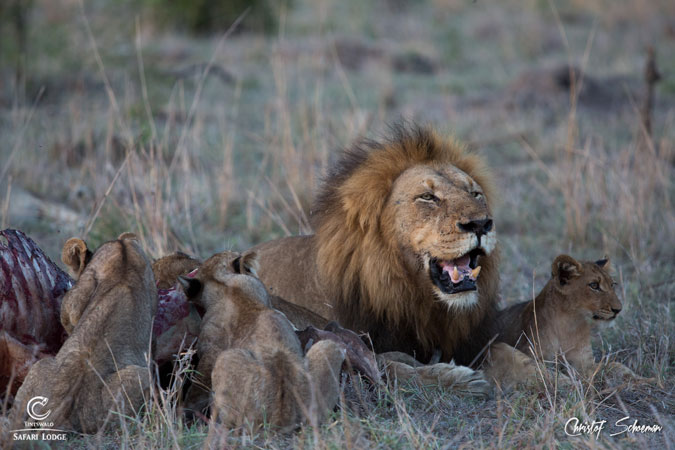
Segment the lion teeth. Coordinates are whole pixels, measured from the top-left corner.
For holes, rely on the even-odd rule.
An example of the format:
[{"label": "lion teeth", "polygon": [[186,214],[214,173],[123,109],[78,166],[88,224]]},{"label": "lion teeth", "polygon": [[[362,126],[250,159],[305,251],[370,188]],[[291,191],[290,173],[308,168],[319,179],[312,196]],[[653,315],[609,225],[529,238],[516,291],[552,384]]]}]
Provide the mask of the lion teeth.
[{"label": "lion teeth", "polygon": [[471,271],[471,277],[476,280],[481,270],[481,266],[477,266],[476,268]]},{"label": "lion teeth", "polygon": [[457,283],[461,280],[459,272],[457,268],[457,266],[454,266],[453,270],[451,273],[451,279],[453,283]]}]

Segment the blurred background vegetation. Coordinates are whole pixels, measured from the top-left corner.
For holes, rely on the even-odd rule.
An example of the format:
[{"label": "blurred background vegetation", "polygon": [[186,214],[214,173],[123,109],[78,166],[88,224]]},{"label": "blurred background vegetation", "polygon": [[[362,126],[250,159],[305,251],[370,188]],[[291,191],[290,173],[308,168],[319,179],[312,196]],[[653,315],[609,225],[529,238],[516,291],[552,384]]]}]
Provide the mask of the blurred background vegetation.
[{"label": "blurred background vegetation", "polygon": [[[386,125],[402,118],[427,124],[455,137],[490,160],[501,195],[494,212],[503,254],[501,291],[504,303],[529,298],[547,279],[551,260],[563,251],[581,259],[613,258],[625,308],[613,329],[596,338],[596,349],[610,353],[641,374],[669,381],[670,390],[627,397],[632,416],[672,423],[672,394],[675,257],[675,186],[675,3],[671,0],[505,0],[498,2],[459,0],[232,0],[1,0],[0,15],[0,225],[23,229],[56,261],[66,238],[85,235],[93,247],[126,231],[137,232],[153,258],[178,249],[203,257],[224,249],[242,250],[268,239],[310,231],[311,199],[323,175],[342,147],[361,137],[378,137],[386,132]],[[512,415],[498,415],[496,407],[450,401],[414,392],[404,415],[387,416],[387,407],[374,412],[374,423],[347,416],[329,434],[341,443],[347,427],[356,443],[387,446],[402,443],[418,447],[439,436],[455,444],[507,430],[501,437],[512,446],[538,445],[537,435],[554,447],[567,438],[556,425],[564,415],[602,408],[602,419],[624,414],[618,402],[598,404],[584,397],[551,408],[531,399],[505,405]],[[649,84],[645,78],[650,47],[661,79]],[[434,422],[442,431],[424,428]],[[240,23],[225,35],[243,13]]]},{"label": "blurred background vegetation", "polygon": [[160,25],[172,29],[182,30],[197,34],[206,34],[222,32],[226,31],[242,14],[246,15],[237,31],[241,32],[250,31],[270,34],[278,31],[278,18],[289,6],[291,0],[144,0],[136,3],[145,3]]}]

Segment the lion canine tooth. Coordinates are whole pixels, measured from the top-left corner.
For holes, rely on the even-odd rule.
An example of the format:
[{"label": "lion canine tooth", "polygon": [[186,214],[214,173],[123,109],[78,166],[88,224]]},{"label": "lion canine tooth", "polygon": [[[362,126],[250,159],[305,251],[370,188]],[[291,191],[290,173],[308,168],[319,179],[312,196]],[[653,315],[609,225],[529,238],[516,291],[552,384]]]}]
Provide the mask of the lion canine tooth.
[{"label": "lion canine tooth", "polygon": [[478,275],[479,275],[481,268],[481,266],[477,266],[476,268],[471,271],[471,277],[475,279],[477,279]]},{"label": "lion canine tooth", "polygon": [[455,282],[456,282],[455,280],[459,281],[459,279],[460,279],[458,270],[456,266],[454,266],[451,276],[452,281]]}]

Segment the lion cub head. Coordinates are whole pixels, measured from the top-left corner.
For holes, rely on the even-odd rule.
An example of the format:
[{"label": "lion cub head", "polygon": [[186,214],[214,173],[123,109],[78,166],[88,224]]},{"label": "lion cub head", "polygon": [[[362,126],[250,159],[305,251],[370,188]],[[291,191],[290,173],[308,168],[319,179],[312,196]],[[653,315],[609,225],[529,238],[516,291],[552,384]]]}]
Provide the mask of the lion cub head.
[{"label": "lion cub head", "polygon": [[173,288],[179,276],[187,274],[195,270],[201,265],[201,261],[186,254],[181,252],[175,252],[175,253],[165,256],[154,261],[152,265],[153,272],[157,285],[158,289],[169,289]]},{"label": "lion cub head", "polygon": [[608,258],[592,262],[580,262],[567,255],[559,255],[552,264],[552,272],[551,287],[557,294],[561,307],[573,309],[577,312],[581,312],[589,319],[595,321],[612,321],[622,309],[622,305],[614,290],[616,284],[609,273],[610,265]]},{"label": "lion cub head", "polygon": [[[93,253],[82,239],[76,238],[70,238],[64,245],[62,252],[62,260],[68,267],[78,281],[87,278],[80,283],[85,286],[92,282],[96,286],[104,282],[118,288],[122,285],[131,286],[141,292],[149,293],[152,300],[147,303],[152,306],[152,316],[156,313],[157,306],[154,279],[149,260],[142,249],[136,235],[125,231],[115,240],[104,243]],[[77,301],[70,302],[71,297],[77,297],[74,293],[85,289],[72,289],[64,298],[61,311],[61,321],[68,334],[72,332],[80,317],[84,308],[88,303],[81,304]],[[97,291],[88,293],[93,299]]]},{"label": "lion cub head", "polygon": [[216,305],[224,299],[244,299],[258,303],[266,307],[271,307],[270,299],[266,289],[262,282],[257,278],[256,273],[258,265],[256,252],[240,253],[225,251],[211,257],[202,264],[194,278],[178,277],[188,298],[194,301],[207,310]]},{"label": "lion cub head", "polygon": [[[136,264],[138,268],[144,268],[147,262],[147,258],[141,248],[136,234],[128,232],[124,232],[118,236],[116,240],[105,243],[100,248],[96,250],[97,259],[101,261],[107,261],[110,256],[114,256],[120,254],[125,263]],[[77,280],[92,260],[94,254],[83,240],[79,238],[71,238],[63,245],[61,258],[63,263],[66,264]],[[132,254],[132,260],[127,262],[127,255]],[[99,262],[97,266],[104,265],[111,265]],[[127,251],[127,246],[130,246],[131,251]]]}]

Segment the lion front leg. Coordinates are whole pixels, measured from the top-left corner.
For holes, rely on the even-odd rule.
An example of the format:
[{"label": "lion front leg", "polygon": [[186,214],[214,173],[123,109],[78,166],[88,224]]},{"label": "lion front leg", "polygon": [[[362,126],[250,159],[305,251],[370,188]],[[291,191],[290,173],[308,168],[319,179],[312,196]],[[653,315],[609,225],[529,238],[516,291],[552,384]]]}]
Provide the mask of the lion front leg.
[{"label": "lion front leg", "polygon": [[538,356],[539,365],[533,357],[505,343],[498,342],[490,345],[487,355],[483,363],[483,368],[491,380],[503,391],[508,391],[517,386],[526,389],[535,389],[547,380],[563,387],[569,387],[573,385],[572,379],[563,373],[557,371],[554,379],[550,378],[545,366]]},{"label": "lion front leg", "polygon": [[477,371],[465,366],[457,366],[454,362],[423,365],[412,358],[402,358],[400,352],[391,352],[378,355],[377,359],[379,364],[384,370],[389,381],[396,380],[400,382],[413,382],[425,386],[437,386],[472,395],[487,396],[492,395],[492,387],[485,377],[483,371]]},{"label": "lion front leg", "polygon": [[[498,342],[493,344],[489,347],[487,355],[483,363],[483,367],[488,378],[494,382],[498,388],[504,391],[508,391],[517,386],[524,387],[534,387],[542,378],[543,371],[537,365],[534,359],[521,351],[505,343]],[[571,382],[567,376],[560,374],[561,380],[563,384]]]},{"label": "lion front leg", "polygon": [[313,389],[313,393],[318,411],[316,415],[317,421],[320,422],[334,409],[339,397],[340,379],[341,368],[345,359],[346,351],[341,346],[334,342],[326,340],[314,344],[307,353],[306,358],[309,373]]},{"label": "lion front leg", "polygon": [[624,383],[638,383],[657,384],[657,378],[648,378],[640,376],[624,365],[618,362],[612,361],[604,365],[604,369],[605,381],[612,386]]}]

